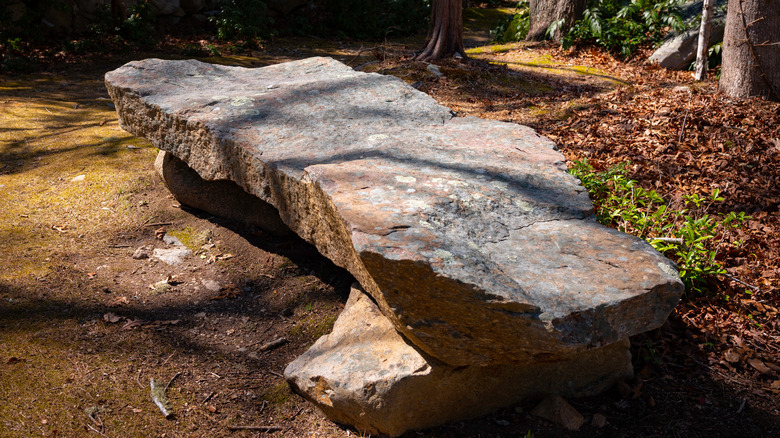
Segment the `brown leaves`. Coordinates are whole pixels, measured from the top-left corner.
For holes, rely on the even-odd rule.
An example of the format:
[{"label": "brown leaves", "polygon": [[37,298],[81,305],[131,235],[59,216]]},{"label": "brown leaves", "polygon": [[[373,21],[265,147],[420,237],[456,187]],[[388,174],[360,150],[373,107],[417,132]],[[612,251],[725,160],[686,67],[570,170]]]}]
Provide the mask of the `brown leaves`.
[{"label": "brown leaves", "polygon": [[758,371],[765,374],[773,374],[773,372],[764,362],[759,359],[755,358],[747,359],[747,363],[752,367]]},{"label": "brown leaves", "polygon": [[153,322],[149,322],[139,318],[132,319],[118,315],[112,312],[110,312],[103,315],[103,321],[111,324],[115,324],[125,320],[125,322],[121,327],[122,330],[129,330],[138,327],[146,329],[157,329],[166,326],[179,324],[182,320],[157,320]]}]

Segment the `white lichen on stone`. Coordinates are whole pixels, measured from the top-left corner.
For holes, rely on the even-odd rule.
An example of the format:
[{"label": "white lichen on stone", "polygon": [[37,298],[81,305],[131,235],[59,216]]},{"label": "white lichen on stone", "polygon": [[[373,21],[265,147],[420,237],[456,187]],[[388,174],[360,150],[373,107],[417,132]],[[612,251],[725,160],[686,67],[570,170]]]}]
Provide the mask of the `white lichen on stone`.
[{"label": "white lichen on stone", "polygon": [[440,258],[444,264],[450,264],[455,263],[455,259],[454,255],[450,252],[442,249],[436,249],[434,253],[436,257]]},{"label": "white lichen on stone", "polygon": [[414,177],[408,176],[395,175],[395,180],[399,182],[404,183],[410,184],[415,182],[418,180]]},{"label": "white lichen on stone", "polygon": [[520,199],[516,199],[514,202],[517,207],[522,211],[525,213],[529,213],[533,211],[534,209],[533,205],[525,201]]}]

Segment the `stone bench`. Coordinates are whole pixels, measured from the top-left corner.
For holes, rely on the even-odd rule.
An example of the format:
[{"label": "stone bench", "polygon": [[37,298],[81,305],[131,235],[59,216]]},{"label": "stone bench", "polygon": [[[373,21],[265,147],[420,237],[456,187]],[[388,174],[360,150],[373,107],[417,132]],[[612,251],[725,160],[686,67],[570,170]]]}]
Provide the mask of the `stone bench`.
[{"label": "stone bench", "polygon": [[[586,192],[566,170],[564,159],[551,142],[521,125],[457,116],[397,78],[357,72],[330,58],[312,58],[255,69],[212,65],[194,61],[137,60],[106,74],[106,83],[123,128],[176,157],[169,166],[192,168],[202,180],[230,182],[257,199],[264,216],[275,209],[284,225],[318,248],[322,254],[352,273],[360,284],[333,330],[286,369],[289,382],[334,419],[369,433],[399,434],[403,431],[476,415],[544,392],[577,395],[596,393],[631,372],[627,337],[661,326],[684,290],[673,264],[644,241],[597,224]],[[241,211],[245,203],[220,208]],[[517,379],[537,383],[507,385]],[[459,398],[457,409],[447,398]]]}]

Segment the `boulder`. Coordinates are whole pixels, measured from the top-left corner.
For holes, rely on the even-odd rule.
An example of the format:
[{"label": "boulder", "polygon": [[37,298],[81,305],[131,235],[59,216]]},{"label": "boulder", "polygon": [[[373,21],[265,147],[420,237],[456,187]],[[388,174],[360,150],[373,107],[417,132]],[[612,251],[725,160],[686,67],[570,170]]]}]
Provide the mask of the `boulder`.
[{"label": "boulder", "polygon": [[274,206],[285,224],[338,265],[350,271],[404,336],[426,353],[452,366],[481,365],[563,360],[573,355],[662,325],[684,290],[673,264],[644,241],[597,224],[586,192],[566,170],[564,159],[551,142],[529,128],[515,124],[453,116],[451,111],[397,78],[357,72],[330,58],[312,58],[255,69],[214,65],[193,61],[142,60],[132,62],[106,74],[106,83],[124,129],[149,139],[156,147],[174,154],[206,180],[231,180],[247,192]]},{"label": "boulder", "polygon": [[507,365],[451,367],[429,356],[409,343],[398,333],[372,300],[358,288],[353,288],[344,310],[335,323],[332,333],[321,338],[307,351],[286,367],[285,377],[292,386],[314,404],[333,421],[350,425],[365,434],[399,435],[406,431],[439,425],[450,421],[476,417],[531,397],[553,394],[574,397],[596,394],[609,388],[619,379],[632,376],[631,357],[627,340],[577,354],[562,362],[541,362],[524,365]]},{"label": "boulder", "polygon": [[[686,25],[686,31],[669,33],[662,45],[650,56],[649,61],[667,69],[682,70],[687,70],[696,59],[700,26],[700,18],[702,10],[702,1],[697,1],[683,8],[681,15]],[[715,0],[713,19],[708,48],[723,41],[725,26],[727,0]]]},{"label": "boulder", "polygon": [[293,234],[282,221],[277,210],[273,206],[246,192],[230,180],[205,181],[199,175],[180,160],[168,152],[160,151],[155,161],[154,167],[166,186],[180,203],[206,212],[216,216],[240,222],[249,226],[259,227],[276,235],[282,236]]}]

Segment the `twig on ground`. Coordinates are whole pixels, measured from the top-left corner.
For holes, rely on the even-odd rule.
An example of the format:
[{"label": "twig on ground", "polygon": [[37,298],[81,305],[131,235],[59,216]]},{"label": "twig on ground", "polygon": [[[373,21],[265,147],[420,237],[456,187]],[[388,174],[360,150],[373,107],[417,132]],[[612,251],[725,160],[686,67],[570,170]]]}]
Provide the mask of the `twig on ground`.
[{"label": "twig on ground", "polygon": [[172,225],[172,222],[159,222],[157,223],[152,223],[146,224],[143,226],[150,227],[157,226],[161,226]]},{"label": "twig on ground", "polygon": [[167,391],[175,379],[181,375],[182,374],[181,372],[177,372],[171,379],[168,383],[164,389],[164,391],[168,392]]},{"label": "twig on ground", "polygon": [[692,99],[692,93],[689,98],[689,101],[683,121],[681,128],[680,135],[679,133],[678,143],[682,143],[682,141],[684,137],[686,125],[690,110],[690,106]]},{"label": "twig on ground", "polygon": [[288,343],[289,341],[285,338],[278,338],[274,340],[262,345],[259,349],[259,351],[263,352],[277,348],[282,346]]},{"label": "twig on ground", "polygon": [[231,431],[245,430],[270,432],[279,431],[282,429],[280,426],[263,426],[241,425],[227,427]]},{"label": "twig on ground", "polygon": [[205,403],[209,401],[209,400],[217,393],[213,391],[200,403]]},{"label": "twig on ground", "polygon": [[140,382],[140,378],[142,373],[142,370],[139,370],[138,374],[136,378],[136,382],[138,383],[139,387],[144,388],[144,385]]},{"label": "twig on ground", "polygon": [[281,374],[277,372],[270,370],[265,370],[266,372],[278,377],[283,378],[285,377]]},{"label": "twig on ground", "polygon": [[[171,354],[161,363],[161,366],[166,364],[175,354],[175,352]],[[165,282],[167,283],[173,277],[169,276],[168,278],[169,280]]]},{"label": "twig on ground", "polygon": [[98,430],[91,425],[87,424],[87,427],[91,430],[95,432],[104,437],[109,438],[104,433]]},{"label": "twig on ground", "polygon": [[296,418],[304,409],[302,406],[297,412],[290,417],[285,420],[290,421]]},{"label": "twig on ground", "polygon": [[361,45],[361,46],[357,53],[351,60],[346,63],[346,65],[350,66],[351,63],[360,56],[363,51],[363,45]]},{"label": "twig on ground", "polygon": [[724,273],[726,274],[721,274],[723,275],[731,280],[743,285],[754,290],[755,291],[759,292],[763,292],[759,287],[749,284],[731,275],[732,274]]}]

